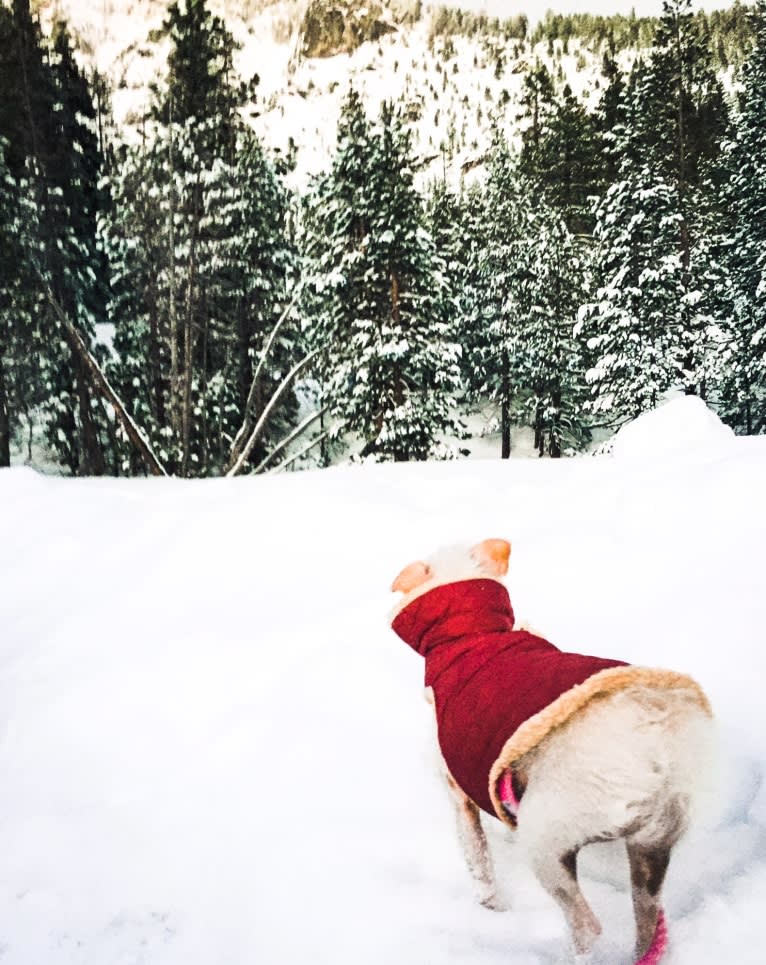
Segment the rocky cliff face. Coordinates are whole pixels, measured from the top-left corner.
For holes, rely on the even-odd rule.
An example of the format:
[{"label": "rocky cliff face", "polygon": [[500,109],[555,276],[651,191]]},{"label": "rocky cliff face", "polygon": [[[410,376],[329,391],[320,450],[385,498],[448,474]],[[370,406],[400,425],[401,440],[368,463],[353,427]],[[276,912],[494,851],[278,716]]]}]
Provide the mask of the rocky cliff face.
[{"label": "rocky cliff face", "polygon": [[301,28],[301,53],[305,58],[326,57],[341,53],[352,53],[365,42],[374,41],[397,29],[393,16],[378,3],[361,3],[357,0],[314,0],[308,6]]}]

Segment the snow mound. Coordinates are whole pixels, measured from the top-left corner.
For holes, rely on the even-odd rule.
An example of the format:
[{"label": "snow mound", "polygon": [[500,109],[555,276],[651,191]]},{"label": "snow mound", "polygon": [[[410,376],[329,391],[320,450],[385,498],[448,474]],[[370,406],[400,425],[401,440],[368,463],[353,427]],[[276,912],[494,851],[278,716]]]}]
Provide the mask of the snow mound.
[{"label": "snow mound", "polygon": [[643,414],[621,428],[614,438],[612,452],[615,457],[626,461],[643,462],[648,459],[681,460],[700,453],[713,454],[726,449],[734,443],[735,435],[698,396],[680,395],[653,410]]}]

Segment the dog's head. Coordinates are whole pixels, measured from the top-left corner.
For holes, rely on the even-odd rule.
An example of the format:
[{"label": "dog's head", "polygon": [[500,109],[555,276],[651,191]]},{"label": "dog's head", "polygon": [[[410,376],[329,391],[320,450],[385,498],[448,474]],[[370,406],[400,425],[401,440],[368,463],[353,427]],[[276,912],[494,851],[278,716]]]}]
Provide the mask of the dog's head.
[{"label": "dog's head", "polygon": [[487,578],[499,580],[507,573],[511,547],[511,543],[502,539],[487,539],[473,546],[452,546],[441,549],[425,560],[418,560],[405,567],[394,580],[391,589],[404,594],[396,605],[394,613],[400,612],[412,601],[437,586],[469,579]]}]

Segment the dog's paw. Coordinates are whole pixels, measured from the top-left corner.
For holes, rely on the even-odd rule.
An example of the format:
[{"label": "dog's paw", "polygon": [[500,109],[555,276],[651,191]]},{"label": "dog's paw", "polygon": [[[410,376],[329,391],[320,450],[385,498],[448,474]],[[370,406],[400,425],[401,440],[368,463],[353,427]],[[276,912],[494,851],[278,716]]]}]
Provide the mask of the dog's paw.
[{"label": "dog's paw", "polygon": [[497,912],[503,912],[508,910],[508,904],[495,892],[491,892],[479,897],[480,904],[489,910]]}]

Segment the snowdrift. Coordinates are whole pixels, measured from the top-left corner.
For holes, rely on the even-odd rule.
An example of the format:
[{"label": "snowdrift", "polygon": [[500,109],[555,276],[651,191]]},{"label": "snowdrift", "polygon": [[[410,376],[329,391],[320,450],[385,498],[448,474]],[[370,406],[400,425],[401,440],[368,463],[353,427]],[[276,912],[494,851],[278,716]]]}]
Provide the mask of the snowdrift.
[{"label": "snowdrift", "polygon": [[[562,918],[527,870],[518,867],[505,831],[494,821],[490,838],[511,910],[496,915],[475,905],[432,747],[430,709],[421,698],[422,664],[386,626],[390,581],[403,564],[445,542],[505,535],[513,541],[509,586],[516,611],[561,646],[689,672],[708,690],[720,725],[723,775],[705,824],[676,851],[669,874],[666,905],[671,925],[670,965],[761,964],[761,919],[766,900],[766,700],[766,595],[764,591],[766,444],[724,437],[710,419],[687,448],[675,445],[686,418],[674,402],[623,433],[614,458],[490,461],[351,468],[267,478],[206,481],[69,481],[17,469],[0,471],[0,601],[0,959],[12,965],[209,965],[216,962],[348,965],[519,965],[560,962],[566,937]],[[619,849],[593,848],[583,863],[585,891],[606,928],[597,961],[611,965],[629,962],[633,937],[626,863]]]}]

